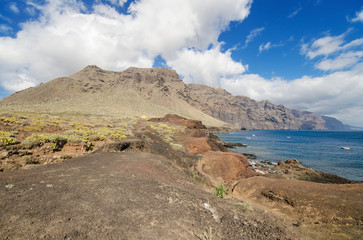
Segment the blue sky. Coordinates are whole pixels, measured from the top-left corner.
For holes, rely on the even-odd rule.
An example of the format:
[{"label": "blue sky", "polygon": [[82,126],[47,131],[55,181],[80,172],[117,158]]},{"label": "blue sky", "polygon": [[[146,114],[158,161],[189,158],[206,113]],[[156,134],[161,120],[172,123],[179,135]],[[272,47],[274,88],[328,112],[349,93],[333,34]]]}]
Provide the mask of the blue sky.
[{"label": "blue sky", "polygon": [[345,123],[363,127],[363,2],[356,0],[308,0],[302,1],[280,0],[224,0],[142,0],[138,1],[110,0],[81,1],[77,0],[0,0],[0,97],[5,97],[16,91],[62,76],[67,76],[80,70],[87,65],[94,64],[107,70],[121,71],[131,66],[142,67],[162,66],[175,69],[186,83],[200,83],[215,87],[223,87],[235,95],[245,95],[257,100],[267,99],[276,104],[282,104],[291,108],[316,112],[320,114],[336,117]]}]

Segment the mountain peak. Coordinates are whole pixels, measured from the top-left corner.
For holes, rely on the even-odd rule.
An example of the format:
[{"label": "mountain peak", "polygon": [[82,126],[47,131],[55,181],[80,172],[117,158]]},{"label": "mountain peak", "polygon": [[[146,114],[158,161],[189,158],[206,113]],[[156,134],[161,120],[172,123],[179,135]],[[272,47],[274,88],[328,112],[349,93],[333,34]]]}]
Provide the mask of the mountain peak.
[{"label": "mountain peak", "polygon": [[81,72],[84,71],[93,71],[104,70],[102,69],[96,65],[89,65],[87,66],[81,70]]}]

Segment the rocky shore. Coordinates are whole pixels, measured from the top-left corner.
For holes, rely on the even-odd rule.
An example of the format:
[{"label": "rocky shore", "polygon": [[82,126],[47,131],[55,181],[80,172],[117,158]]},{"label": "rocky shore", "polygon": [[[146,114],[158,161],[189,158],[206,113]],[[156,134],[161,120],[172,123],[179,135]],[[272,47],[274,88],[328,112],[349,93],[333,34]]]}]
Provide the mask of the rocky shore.
[{"label": "rocky shore", "polygon": [[[363,208],[361,201],[363,190],[363,183],[352,184],[349,180],[303,167],[297,160],[292,159],[276,164],[255,161],[253,157],[231,152],[227,149],[237,145],[223,142],[199,121],[192,120],[173,115],[150,119],[146,116],[130,119],[103,119],[95,118],[93,123],[88,117],[75,122],[72,117],[50,117],[42,118],[8,115],[1,118],[0,127],[4,137],[8,132],[14,140],[13,144],[1,147],[0,197],[0,235],[2,239],[60,239],[112,238],[123,239],[334,239],[358,239],[362,236]],[[32,130],[41,122],[41,132],[23,131]]]}]

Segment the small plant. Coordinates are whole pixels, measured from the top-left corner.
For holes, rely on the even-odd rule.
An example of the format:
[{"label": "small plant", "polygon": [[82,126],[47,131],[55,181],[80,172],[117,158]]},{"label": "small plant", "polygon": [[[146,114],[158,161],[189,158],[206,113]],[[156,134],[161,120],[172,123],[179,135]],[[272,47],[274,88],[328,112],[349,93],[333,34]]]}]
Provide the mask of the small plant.
[{"label": "small plant", "polygon": [[68,141],[66,137],[59,135],[39,134],[35,135],[33,135],[25,139],[25,140],[22,144],[26,147],[30,149],[38,146],[42,146],[45,143],[50,143],[50,145],[53,151],[59,151],[67,142]]},{"label": "small plant", "polygon": [[90,142],[86,142],[84,145],[85,150],[88,151],[92,151],[94,149],[94,145]]},{"label": "small plant", "polygon": [[66,155],[62,155],[60,158],[63,160],[67,160],[72,158],[72,156],[65,154]]},{"label": "small plant", "polygon": [[221,184],[221,185],[217,187],[213,190],[213,194],[214,194],[219,197],[221,198],[225,198],[224,197],[227,192],[227,190],[223,184]]},{"label": "small plant", "polygon": [[30,126],[26,126],[22,128],[23,131],[28,132],[41,132],[43,128],[43,126],[33,125],[28,125]]},{"label": "small plant", "polygon": [[14,116],[10,116],[12,117],[0,117],[0,120],[4,122],[5,123],[12,124],[17,123],[17,118]]},{"label": "small plant", "polygon": [[31,156],[26,155],[28,156],[23,156],[22,159],[25,165],[26,164],[39,164],[40,162]]},{"label": "small plant", "polygon": [[196,173],[194,172],[193,171],[191,177],[194,181],[198,181],[196,179]]},{"label": "small plant", "polygon": [[246,202],[241,202],[237,203],[237,205],[243,207],[244,209],[252,211],[253,209],[253,208],[250,203]]},{"label": "small plant", "polygon": [[13,133],[8,132],[0,131],[0,146],[6,146],[15,144],[19,143],[17,139],[13,137]]},{"label": "small plant", "polygon": [[183,149],[183,146],[179,144],[171,143],[170,144],[173,150],[177,151]]},{"label": "small plant", "polygon": [[172,138],[168,136],[166,136],[165,138],[164,136],[164,140],[166,143],[170,143],[173,142],[173,138]]}]

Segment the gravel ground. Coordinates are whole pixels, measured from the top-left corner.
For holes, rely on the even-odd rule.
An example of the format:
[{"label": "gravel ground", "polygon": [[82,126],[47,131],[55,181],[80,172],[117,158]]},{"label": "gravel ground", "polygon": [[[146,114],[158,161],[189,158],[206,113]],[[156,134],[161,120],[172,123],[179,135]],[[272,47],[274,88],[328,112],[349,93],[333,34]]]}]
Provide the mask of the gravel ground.
[{"label": "gravel ground", "polygon": [[169,159],[155,154],[122,152],[124,153],[99,153],[71,159],[59,164],[48,165],[26,170],[18,170],[0,173],[0,239],[306,239],[297,228],[287,224],[280,219],[239,200],[231,199],[222,199],[207,192],[190,176],[174,167]]}]

